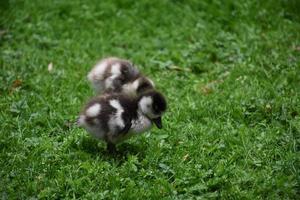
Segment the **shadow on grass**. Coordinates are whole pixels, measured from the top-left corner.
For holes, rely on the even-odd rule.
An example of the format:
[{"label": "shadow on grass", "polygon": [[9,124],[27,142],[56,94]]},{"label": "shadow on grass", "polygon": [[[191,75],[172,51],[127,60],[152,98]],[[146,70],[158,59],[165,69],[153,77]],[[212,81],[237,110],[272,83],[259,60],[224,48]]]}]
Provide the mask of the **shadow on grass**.
[{"label": "shadow on grass", "polygon": [[94,158],[101,157],[101,159],[108,161],[116,161],[122,163],[127,160],[129,155],[134,155],[141,159],[145,156],[145,148],[144,148],[140,145],[128,143],[124,143],[117,145],[117,153],[115,154],[111,154],[107,151],[105,143],[94,138],[90,137],[83,137],[80,141],[76,146],[75,148],[79,150],[83,151],[89,154]]}]

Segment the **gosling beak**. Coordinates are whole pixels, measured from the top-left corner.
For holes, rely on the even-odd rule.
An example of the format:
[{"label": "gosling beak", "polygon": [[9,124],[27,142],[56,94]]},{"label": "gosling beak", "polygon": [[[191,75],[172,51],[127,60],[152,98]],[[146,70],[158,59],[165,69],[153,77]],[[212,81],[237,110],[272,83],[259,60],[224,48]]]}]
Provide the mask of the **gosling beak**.
[{"label": "gosling beak", "polygon": [[153,123],[155,123],[155,124],[160,130],[162,127],[162,122],[161,117],[157,117],[159,118],[152,119]]}]

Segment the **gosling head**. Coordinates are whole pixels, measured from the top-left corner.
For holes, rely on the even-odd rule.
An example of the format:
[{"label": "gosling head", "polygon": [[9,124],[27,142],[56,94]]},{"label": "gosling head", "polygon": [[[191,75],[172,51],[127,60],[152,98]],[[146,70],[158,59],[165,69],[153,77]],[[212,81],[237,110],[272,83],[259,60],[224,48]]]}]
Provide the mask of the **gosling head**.
[{"label": "gosling head", "polygon": [[148,90],[140,95],[138,103],[138,107],[141,112],[146,116],[160,129],[162,128],[162,122],[161,117],[166,110],[167,108],[167,104],[165,99],[163,95],[160,93],[154,90]]},{"label": "gosling head", "polygon": [[128,82],[135,78],[139,75],[139,70],[133,65],[134,64],[128,61],[121,61],[120,64],[120,71],[121,77],[119,78],[123,79],[124,82]]}]

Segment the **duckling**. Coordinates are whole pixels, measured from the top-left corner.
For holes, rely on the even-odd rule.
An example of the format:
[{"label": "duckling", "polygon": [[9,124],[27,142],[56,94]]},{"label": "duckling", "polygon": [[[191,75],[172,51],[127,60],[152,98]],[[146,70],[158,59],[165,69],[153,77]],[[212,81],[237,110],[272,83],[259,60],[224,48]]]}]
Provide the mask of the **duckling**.
[{"label": "duckling", "polygon": [[103,93],[103,91],[113,91],[118,92],[122,88],[121,87],[126,81],[136,79],[136,78],[139,74],[138,70],[130,61],[114,57],[110,57],[102,59],[98,62],[88,74],[87,78],[91,83],[96,93],[99,94]]},{"label": "duckling", "polygon": [[88,73],[88,79],[91,83],[96,93],[99,94],[103,93],[120,92],[125,93],[132,96],[136,96],[140,93],[148,89],[154,89],[154,84],[152,80],[142,75],[136,67],[129,61],[114,57],[110,57],[102,60]]},{"label": "duckling", "polygon": [[150,129],[153,123],[160,129],[162,128],[162,122],[161,117],[166,110],[167,104],[163,95],[157,91],[153,90],[148,90],[135,97],[120,93],[107,93],[101,96],[98,96],[89,101],[84,108],[79,117],[77,122],[79,126],[84,128],[92,135],[100,140],[104,140],[107,144],[107,150],[111,153],[116,153],[116,144],[117,144],[129,138],[134,135],[138,135]]}]

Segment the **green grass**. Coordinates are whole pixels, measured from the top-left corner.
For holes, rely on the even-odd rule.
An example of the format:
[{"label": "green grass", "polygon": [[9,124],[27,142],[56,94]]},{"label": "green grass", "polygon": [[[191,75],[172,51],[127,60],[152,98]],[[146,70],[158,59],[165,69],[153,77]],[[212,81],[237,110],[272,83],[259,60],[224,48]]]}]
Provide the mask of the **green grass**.
[{"label": "green grass", "polygon": [[[120,0],[112,1],[36,1],[26,1],[12,0],[8,3],[1,2],[0,48],[0,199],[168,199],[296,199],[300,194],[299,178],[300,160],[299,148],[300,136],[300,3],[296,0],[237,1],[205,0],[169,1],[165,0],[139,1]],[[110,55],[130,59],[139,66],[142,71],[154,80],[158,88],[167,96],[169,107],[164,117],[164,130],[154,128],[143,136],[132,139],[118,146],[122,153],[115,158],[105,153],[105,144],[90,137],[84,130],[71,125],[83,105],[93,94],[86,79],[87,72],[98,59]],[[47,65],[53,62],[53,71],[48,72]]]}]

